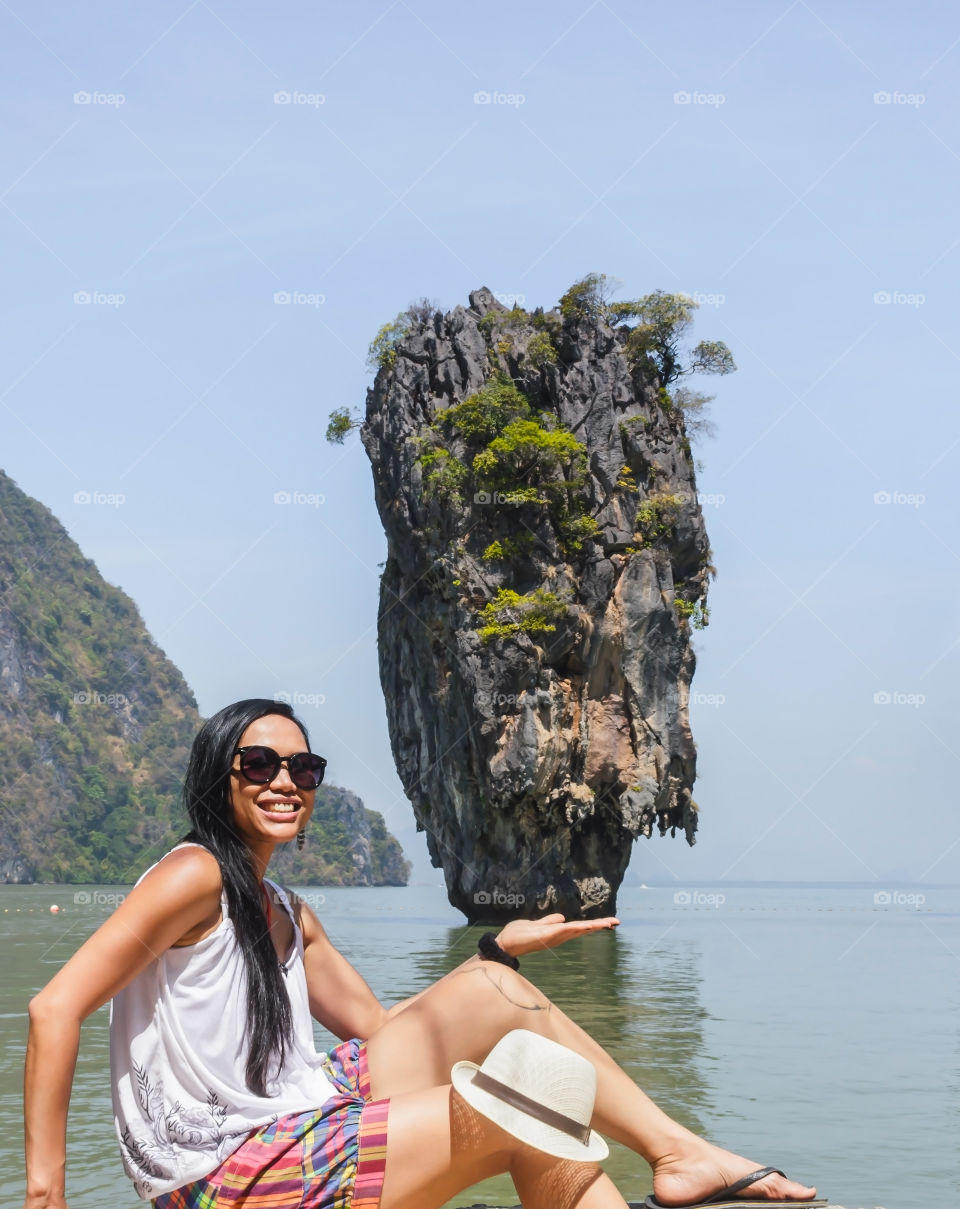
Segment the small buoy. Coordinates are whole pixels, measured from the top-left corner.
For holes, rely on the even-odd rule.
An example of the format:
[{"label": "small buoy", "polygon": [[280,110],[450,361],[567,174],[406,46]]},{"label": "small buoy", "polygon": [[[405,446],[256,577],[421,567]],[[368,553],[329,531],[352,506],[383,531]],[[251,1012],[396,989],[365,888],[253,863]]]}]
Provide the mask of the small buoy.
[{"label": "small buoy", "polygon": [[52,904],[50,907],[50,912],[55,914],[60,911],[60,907],[56,904]]}]

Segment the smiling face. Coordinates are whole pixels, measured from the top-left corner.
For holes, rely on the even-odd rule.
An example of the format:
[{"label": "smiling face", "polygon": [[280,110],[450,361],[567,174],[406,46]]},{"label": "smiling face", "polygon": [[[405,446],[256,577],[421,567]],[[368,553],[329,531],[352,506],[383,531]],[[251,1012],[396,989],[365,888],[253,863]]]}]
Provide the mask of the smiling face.
[{"label": "smiling face", "polygon": [[[282,765],[270,784],[256,784],[245,777],[239,770],[240,757],[234,755],[230,777],[234,826],[249,847],[267,857],[276,844],[287,842],[306,826],[312,813],[316,791],[298,788],[291,779],[286,765]],[[247,726],[236,747],[263,745],[271,748],[283,758],[309,749],[304,735],[297,724],[283,715],[271,714],[257,719]]]}]

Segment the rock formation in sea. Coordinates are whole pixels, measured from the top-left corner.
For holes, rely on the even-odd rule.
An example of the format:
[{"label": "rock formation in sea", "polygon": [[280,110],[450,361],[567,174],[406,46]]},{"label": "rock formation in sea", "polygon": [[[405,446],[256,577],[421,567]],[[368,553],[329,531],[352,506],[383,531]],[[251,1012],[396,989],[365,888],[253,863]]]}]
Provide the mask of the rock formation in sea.
[{"label": "rock formation in sea", "polygon": [[723,344],[699,344],[683,370],[678,343],[695,304],[658,291],[643,304],[606,304],[593,274],[551,311],[506,308],[484,287],[446,314],[424,302],[384,327],[370,349],[378,367],[359,432],[373,469],[376,501],[388,542],[379,606],[379,665],[394,759],[434,865],[443,869],[450,901],[472,921],[492,922],[554,910],[573,918],[610,915],[636,838],[679,833],[694,843],[696,751],[688,719],[688,695],[695,664],[691,629],[704,626],[711,553],[697,494],[687,424],[705,397],[677,384],[681,375],[699,370],[724,373],[735,367]]}]

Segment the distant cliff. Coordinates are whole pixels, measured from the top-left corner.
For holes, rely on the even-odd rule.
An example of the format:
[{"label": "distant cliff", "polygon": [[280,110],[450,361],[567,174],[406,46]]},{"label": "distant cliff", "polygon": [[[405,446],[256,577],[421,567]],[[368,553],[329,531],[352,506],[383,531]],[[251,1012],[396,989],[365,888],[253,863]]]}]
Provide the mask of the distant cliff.
[{"label": "distant cliff", "polygon": [[[194,698],[182,676],[149,636],[134,603],[122,591],[106,582],[53,515],[0,471],[0,750],[0,882],[42,881],[128,883],[188,830],[178,797],[191,741],[201,722]],[[398,842],[387,833],[382,816],[366,809],[350,790],[322,785],[304,852],[278,850],[274,865],[289,882],[355,885],[405,884],[408,869]]]},{"label": "distant cliff", "polygon": [[401,845],[387,830],[382,815],[364,807],[360,798],[352,792],[337,786],[324,784],[318,791],[304,849],[299,852],[293,843],[277,848],[271,861],[271,873],[288,884],[341,886],[406,885],[410,874],[410,864],[404,857]]},{"label": "distant cliff", "polygon": [[[736,367],[724,344],[701,342],[684,361],[679,341],[697,304],[683,296],[658,293],[632,303],[610,304],[600,274],[572,286],[554,311],[508,309],[483,288],[447,314],[423,302],[384,327],[370,349],[378,367],[360,434],[373,469],[376,501],[389,543],[379,607],[379,661],[393,755],[435,866],[443,866],[450,901],[472,920],[494,921],[553,909],[574,917],[610,914],[636,837],[680,829],[693,844],[698,818],[692,796],[697,756],[688,720],[688,692],[695,665],[690,628],[705,626],[710,556],[687,431],[707,400],[679,383],[690,372],[726,373]],[[343,409],[331,417],[330,439],[341,439],[353,422]]]}]

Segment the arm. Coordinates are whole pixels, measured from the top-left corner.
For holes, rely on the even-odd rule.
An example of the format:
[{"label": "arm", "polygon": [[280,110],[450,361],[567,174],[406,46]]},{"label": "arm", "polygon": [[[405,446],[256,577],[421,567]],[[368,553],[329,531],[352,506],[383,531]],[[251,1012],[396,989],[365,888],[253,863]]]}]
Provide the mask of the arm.
[{"label": "arm", "polygon": [[[514,920],[507,924],[496,936],[497,944],[513,957],[545,948],[554,947],[570,939],[603,929],[608,929],[618,926],[619,920],[615,917],[606,917],[594,920],[567,922],[562,914],[551,914],[536,920]],[[386,1013],[387,1019],[391,1018],[416,1001],[425,991],[420,992],[393,1005]],[[481,961],[475,953],[451,973],[456,973]]]},{"label": "arm", "polygon": [[[388,1010],[383,1008],[364,979],[335,948],[313,911],[301,900],[296,905],[304,938],[304,963],[311,1013],[321,1024],[343,1040],[353,1037],[368,1038],[385,1023],[415,1002],[429,988],[395,1004]],[[535,921],[513,920],[498,934],[497,941],[507,952],[517,956],[525,953],[555,946],[580,935],[616,926],[619,922],[615,917],[567,923],[562,915],[554,914]],[[475,953],[457,969],[476,964],[481,960]]]},{"label": "arm", "polygon": [[143,879],[29,1004],[29,1026],[24,1087],[24,1110],[27,1189],[24,1209],[65,1209],[66,1121],[83,1020],[109,1000],[166,949],[219,914],[220,870],[213,855],[193,846],[173,852]]},{"label": "arm", "polygon": [[368,984],[343,955],[335,948],[314,912],[301,899],[296,905],[303,934],[305,971],[311,1013],[316,1020],[343,1041],[353,1037],[368,1038],[387,1020],[389,1014],[376,998]]}]

